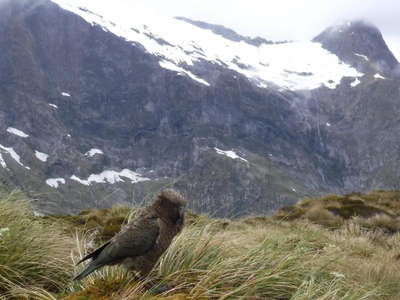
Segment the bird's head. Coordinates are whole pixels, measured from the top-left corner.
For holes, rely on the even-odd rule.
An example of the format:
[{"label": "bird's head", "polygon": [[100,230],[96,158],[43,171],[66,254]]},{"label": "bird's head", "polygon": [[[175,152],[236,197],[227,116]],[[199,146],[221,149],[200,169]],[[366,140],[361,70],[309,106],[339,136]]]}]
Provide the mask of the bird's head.
[{"label": "bird's head", "polygon": [[176,224],[182,224],[184,219],[184,211],[187,201],[180,194],[175,191],[171,189],[165,189],[157,196],[153,204],[153,206],[160,217],[165,220],[171,223]]}]

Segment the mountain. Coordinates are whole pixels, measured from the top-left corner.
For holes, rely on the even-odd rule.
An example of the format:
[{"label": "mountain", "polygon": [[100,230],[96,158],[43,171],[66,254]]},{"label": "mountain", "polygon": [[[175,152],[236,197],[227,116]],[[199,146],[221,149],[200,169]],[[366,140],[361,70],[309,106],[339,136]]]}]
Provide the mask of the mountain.
[{"label": "mountain", "polygon": [[387,46],[379,29],[372,24],[362,20],[350,21],[343,24],[330,27],[314,38],[314,41],[321,43],[325,49],[337,55],[343,61],[364,72],[374,70],[378,72],[387,73],[393,72],[398,66],[397,60]]},{"label": "mountain", "polygon": [[399,79],[396,74],[398,63],[388,49],[378,30],[367,23],[355,22],[346,29],[351,35],[328,34],[332,29],[325,31],[312,41],[278,43],[244,37],[224,27],[186,19],[168,19],[136,12],[116,16],[90,2],[84,8],[70,0],[10,0],[2,2],[0,16],[0,182],[10,189],[17,187],[38,198],[36,209],[41,212],[67,213],[90,207],[106,207],[116,204],[132,205],[145,201],[164,186],[173,186],[189,199],[193,210],[221,216],[268,213],[281,206],[294,203],[298,198],[330,192],[338,193],[379,188],[398,188],[399,167]]},{"label": "mountain", "polygon": [[[212,24],[201,21],[196,20],[192,20],[188,18],[182,17],[176,17],[177,20],[181,20],[193,25],[201,28],[210,30],[214,33],[234,42],[238,42],[242,41],[248,44],[253,45],[258,47],[264,44],[272,44],[275,42],[259,37],[251,37],[243,36],[231,29],[223,26],[222,25]],[[283,43],[282,41],[278,43]]]}]

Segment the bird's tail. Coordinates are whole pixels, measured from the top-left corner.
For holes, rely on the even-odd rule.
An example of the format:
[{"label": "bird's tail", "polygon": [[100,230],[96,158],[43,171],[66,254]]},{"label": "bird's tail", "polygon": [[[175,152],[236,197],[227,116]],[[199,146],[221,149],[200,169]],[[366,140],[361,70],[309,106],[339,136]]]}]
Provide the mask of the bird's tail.
[{"label": "bird's tail", "polygon": [[92,262],[88,264],[84,270],[74,278],[73,279],[74,281],[78,281],[81,280],[100,267],[102,266],[100,265],[95,264],[92,260]]}]

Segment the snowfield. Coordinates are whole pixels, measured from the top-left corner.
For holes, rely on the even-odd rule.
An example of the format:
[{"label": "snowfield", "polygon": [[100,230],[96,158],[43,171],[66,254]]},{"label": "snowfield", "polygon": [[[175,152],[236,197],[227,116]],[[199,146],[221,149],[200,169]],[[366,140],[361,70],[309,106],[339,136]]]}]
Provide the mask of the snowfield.
[{"label": "snowfield", "polygon": [[48,154],[35,150],[35,155],[37,159],[43,161],[41,162],[46,162],[49,156]]},{"label": "snowfield", "polygon": [[335,88],[343,77],[358,77],[363,75],[348,65],[340,61],[337,56],[322,48],[321,44],[309,41],[278,44],[263,44],[259,47],[243,42],[235,42],[224,38],[208,30],[200,28],[183,21],[172,18],[167,18],[157,15],[153,15],[140,11],[134,11],[130,14],[126,14],[122,8],[115,7],[111,10],[100,6],[96,1],[52,0],[63,8],[80,16],[93,26],[97,25],[103,29],[125,39],[135,45],[139,44],[145,48],[148,53],[159,57],[161,67],[188,77],[202,85],[210,86],[209,80],[196,74],[196,65],[203,61],[228,68],[245,76],[261,88],[266,88],[272,85],[291,90],[306,90],[318,88],[323,85],[329,88]]},{"label": "snowfield", "polygon": [[378,73],[377,72],[374,76],[375,79],[386,79],[386,78]]},{"label": "snowfield", "polygon": [[65,179],[63,178],[50,178],[46,180],[46,184],[50,186],[50,187],[57,188],[58,188],[59,184],[65,184]]},{"label": "snowfield", "polygon": [[7,166],[5,162],[3,157],[1,156],[1,152],[3,152],[8,153],[11,157],[11,158],[15,160],[18,164],[26,169],[30,170],[30,167],[25,166],[21,161],[20,157],[15,151],[12,147],[6,147],[0,144],[0,164],[1,164],[3,168],[7,168]]},{"label": "snowfield", "polygon": [[98,155],[102,155],[104,154],[102,150],[95,148],[93,148],[91,149],[85,153],[85,156],[90,157],[92,157],[96,155],[96,154]]},{"label": "snowfield", "polygon": [[29,135],[22,131],[18,129],[12,127],[8,127],[6,131],[9,133],[10,133],[23,138],[28,138],[29,136]]},{"label": "snowfield", "polygon": [[351,81],[351,85],[350,83],[351,87],[354,87],[361,83],[362,82],[358,79],[360,78],[356,78],[352,83]]},{"label": "snowfield", "polygon": [[92,174],[86,179],[82,179],[73,174],[70,179],[78,182],[84,185],[90,186],[93,183],[106,183],[113,184],[119,182],[125,182],[126,179],[129,179],[131,183],[134,183],[151,180],[148,178],[142,177],[141,175],[135,172],[128,169],[124,169],[119,172],[111,170],[106,170],[99,174]]},{"label": "snowfield", "polygon": [[226,151],[216,148],[214,148],[215,150],[218,154],[226,156],[232,159],[238,159],[243,161],[248,162],[247,160],[243,158],[236,154],[238,153],[235,152],[230,150]]}]

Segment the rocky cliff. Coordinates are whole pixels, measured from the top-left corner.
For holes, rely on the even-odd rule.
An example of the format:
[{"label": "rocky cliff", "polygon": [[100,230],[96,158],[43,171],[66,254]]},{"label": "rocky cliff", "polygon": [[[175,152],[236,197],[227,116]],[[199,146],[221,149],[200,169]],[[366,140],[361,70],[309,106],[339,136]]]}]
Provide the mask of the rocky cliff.
[{"label": "rocky cliff", "polygon": [[38,198],[37,209],[44,212],[73,212],[86,207],[105,207],[114,204],[135,204],[145,201],[162,187],[173,186],[189,198],[193,209],[219,216],[236,216],[253,213],[265,213],[303,197],[331,191],[342,192],[380,188],[397,188],[399,152],[399,80],[396,76],[397,61],[387,48],[378,30],[363,23],[354,23],[354,34],[331,36],[325,32],[309,43],[282,43],[235,41],[213,31],[202,23],[174,20],[157,27],[161,20],[121,24],[89,7],[72,6],[68,1],[46,1],[19,0],[4,2],[0,8],[0,182],[11,188],[18,187]]}]

